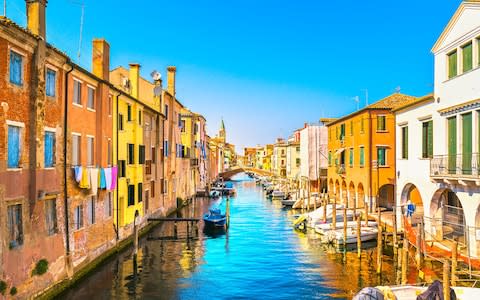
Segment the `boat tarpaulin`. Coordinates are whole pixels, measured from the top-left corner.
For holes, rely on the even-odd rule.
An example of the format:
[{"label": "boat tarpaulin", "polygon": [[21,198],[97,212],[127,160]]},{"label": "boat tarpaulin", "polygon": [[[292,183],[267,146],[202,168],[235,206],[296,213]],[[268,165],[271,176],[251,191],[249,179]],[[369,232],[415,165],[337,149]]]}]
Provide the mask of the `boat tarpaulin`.
[{"label": "boat tarpaulin", "polygon": [[[417,300],[436,300],[438,299],[443,300],[444,298],[443,291],[443,287],[442,283],[437,280],[430,285],[426,291],[421,294],[417,296]],[[452,300],[456,300],[456,295],[454,290],[450,288],[450,299]]]},{"label": "boat tarpaulin", "polygon": [[385,298],[383,294],[379,289],[372,287],[368,287],[364,288],[358,293],[354,296],[352,300],[385,300]]}]

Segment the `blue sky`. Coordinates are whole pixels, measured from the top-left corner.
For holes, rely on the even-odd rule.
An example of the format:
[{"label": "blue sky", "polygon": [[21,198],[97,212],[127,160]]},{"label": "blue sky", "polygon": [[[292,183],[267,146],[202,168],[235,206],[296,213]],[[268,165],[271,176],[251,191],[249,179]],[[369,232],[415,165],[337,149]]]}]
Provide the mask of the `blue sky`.
[{"label": "blue sky", "polygon": [[[433,57],[429,51],[461,1],[407,0],[400,1],[354,0],[333,1],[319,0],[288,1],[280,0],[205,1],[161,0],[151,1],[99,0],[50,0],[47,9],[47,40],[73,57],[81,66],[91,69],[91,39],[98,37],[106,38],[111,46],[111,68],[137,61],[142,65],[142,73],[147,79],[152,70],[159,70],[164,76],[167,65],[177,65],[177,95],[183,104],[207,117],[209,135],[214,135],[219,126],[221,117],[225,119],[228,139],[237,146],[237,152],[243,147],[273,142],[276,137],[286,137],[305,122],[314,122],[323,117],[336,117],[355,111],[356,105],[352,98],[357,95],[361,97],[360,107],[365,106],[365,93],[362,89],[368,89],[370,103],[390,94],[398,87],[405,93],[417,96],[433,91]],[[7,0],[7,16],[23,26],[26,22],[24,0]],[[78,3],[85,3],[85,9],[81,55],[78,59],[81,8]]]}]

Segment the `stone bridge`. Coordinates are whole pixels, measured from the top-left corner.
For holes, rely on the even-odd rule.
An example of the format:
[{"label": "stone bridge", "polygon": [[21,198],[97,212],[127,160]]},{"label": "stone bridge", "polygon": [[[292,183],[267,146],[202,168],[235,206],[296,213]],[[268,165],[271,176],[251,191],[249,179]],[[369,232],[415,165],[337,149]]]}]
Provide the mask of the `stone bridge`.
[{"label": "stone bridge", "polygon": [[238,167],[233,167],[219,174],[219,177],[221,177],[225,180],[228,180],[235,175],[244,172],[250,172],[263,176],[272,176],[273,174],[272,172],[260,169],[249,167],[240,167],[236,166]]}]

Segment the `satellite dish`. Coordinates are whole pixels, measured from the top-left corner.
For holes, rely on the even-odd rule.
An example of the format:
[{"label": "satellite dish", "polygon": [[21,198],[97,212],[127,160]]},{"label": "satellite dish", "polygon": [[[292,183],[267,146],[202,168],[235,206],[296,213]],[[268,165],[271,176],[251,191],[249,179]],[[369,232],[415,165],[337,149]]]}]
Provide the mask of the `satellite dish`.
[{"label": "satellite dish", "polygon": [[157,81],[161,79],[161,74],[155,70],[150,74],[154,81]]}]

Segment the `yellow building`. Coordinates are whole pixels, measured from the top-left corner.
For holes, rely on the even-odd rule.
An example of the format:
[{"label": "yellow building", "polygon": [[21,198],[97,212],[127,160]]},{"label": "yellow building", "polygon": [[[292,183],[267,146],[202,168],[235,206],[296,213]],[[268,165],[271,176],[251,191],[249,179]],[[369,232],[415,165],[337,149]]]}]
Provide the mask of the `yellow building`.
[{"label": "yellow building", "polygon": [[272,169],[272,158],[274,149],[274,145],[272,144],[268,144],[263,147],[262,165],[262,169],[264,170],[271,171]]}]

